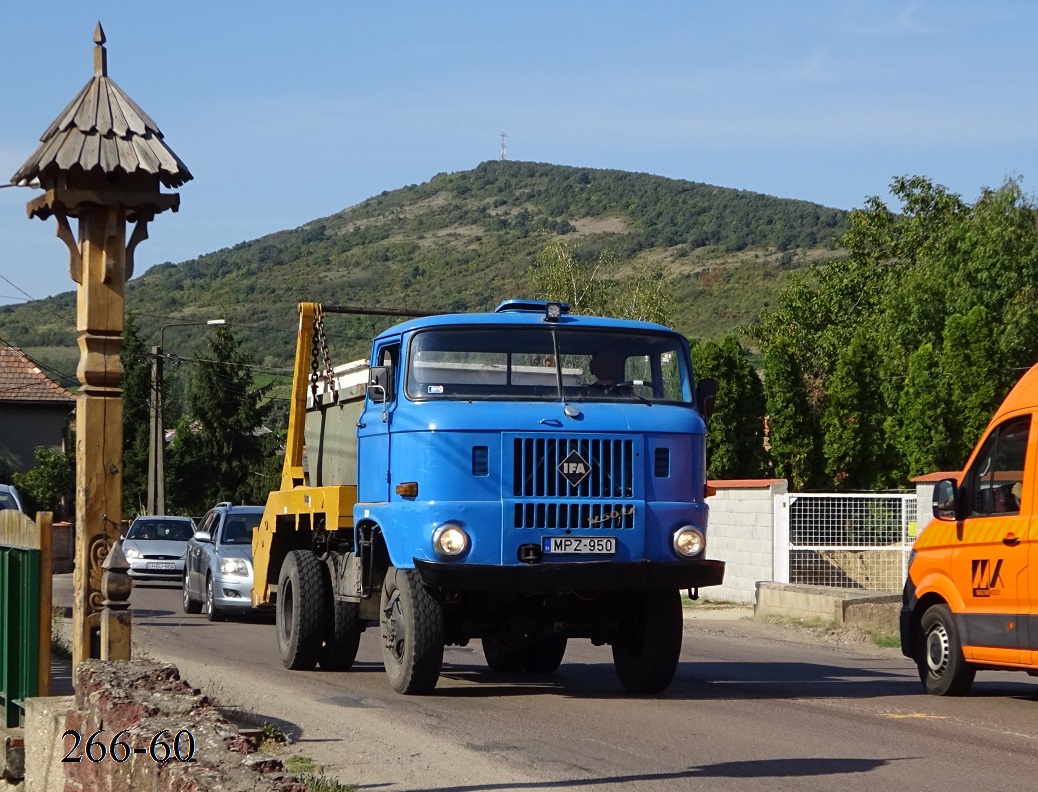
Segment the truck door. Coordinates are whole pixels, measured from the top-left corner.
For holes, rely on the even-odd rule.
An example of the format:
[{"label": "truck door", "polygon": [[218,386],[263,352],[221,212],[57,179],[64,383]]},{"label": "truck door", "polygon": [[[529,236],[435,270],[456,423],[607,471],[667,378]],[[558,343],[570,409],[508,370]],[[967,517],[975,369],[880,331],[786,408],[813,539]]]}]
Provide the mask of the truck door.
[{"label": "truck door", "polygon": [[976,662],[1021,663],[1026,645],[1029,536],[1033,498],[1034,454],[1028,454],[1031,415],[1008,419],[990,432],[963,481],[966,515],[958,524],[952,551],[952,574],[965,606],[960,623],[966,658]]},{"label": "truck door", "polygon": [[358,500],[362,502],[388,502],[391,484],[389,480],[392,421],[401,387],[400,338],[380,342],[374,350],[373,365],[388,367],[391,372],[390,390],[384,403],[372,401],[370,396],[366,396],[363,411],[358,422],[358,445],[357,454]]}]

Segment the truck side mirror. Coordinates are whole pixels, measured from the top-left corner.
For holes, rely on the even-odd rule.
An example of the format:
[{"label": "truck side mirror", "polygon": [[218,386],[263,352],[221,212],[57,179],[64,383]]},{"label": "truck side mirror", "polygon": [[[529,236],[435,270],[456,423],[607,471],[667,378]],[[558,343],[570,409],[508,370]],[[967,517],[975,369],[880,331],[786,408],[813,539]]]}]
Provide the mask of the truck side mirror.
[{"label": "truck side mirror", "polygon": [[717,385],[717,380],[710,378],[705,378],[698,381],[696,390],[696,394],[699,411],[705,419],[709,419],[714,411],[716,405]]},{"label": "truck side mirror", "polygon": [[367,389],[367,396],[374,403],[383,403],[390,400],[390,395],[393,391],[392,378],[392,372],[391,368],[384,366],[376,366],[369,369],[369,373]]},{"label": "truck side mirror", "polygon": [[934,486],[932,504],[933,514],[936,519],[947,521],[955,521],[959,515],[958,485],[955,479],[943,479]]}]

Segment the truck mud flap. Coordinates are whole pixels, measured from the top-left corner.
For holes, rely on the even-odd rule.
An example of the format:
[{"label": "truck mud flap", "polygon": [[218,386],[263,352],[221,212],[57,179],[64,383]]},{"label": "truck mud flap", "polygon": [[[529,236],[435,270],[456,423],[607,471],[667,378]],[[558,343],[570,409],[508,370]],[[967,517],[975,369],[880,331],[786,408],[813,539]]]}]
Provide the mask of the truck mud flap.
[{"label": "truck mud flap", "polygon": [[591,562],[544,563],[519,566],[505,566],[431,562],[415,558],[414,564],[423,584],[429,587],[446,589],[503,592],[524,592],[593,591],[644,589],[687,589],[719,585],[723,582],[725,563],[716,559],[686,562],[631,562],[627,563]]}]

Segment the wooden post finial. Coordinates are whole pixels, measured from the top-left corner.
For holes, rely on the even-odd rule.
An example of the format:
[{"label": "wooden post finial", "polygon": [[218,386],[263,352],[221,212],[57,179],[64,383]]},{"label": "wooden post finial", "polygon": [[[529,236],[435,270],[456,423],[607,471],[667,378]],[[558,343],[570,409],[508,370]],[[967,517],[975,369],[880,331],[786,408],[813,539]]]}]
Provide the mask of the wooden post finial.
[{"label": "wooden post finial", "polygon": [[94,59],[94,66],[95,76],[100,77],[107,77],[107,54],[104,46],[106,39],[101,23],[98,21],[93,38],[95,44]]}]

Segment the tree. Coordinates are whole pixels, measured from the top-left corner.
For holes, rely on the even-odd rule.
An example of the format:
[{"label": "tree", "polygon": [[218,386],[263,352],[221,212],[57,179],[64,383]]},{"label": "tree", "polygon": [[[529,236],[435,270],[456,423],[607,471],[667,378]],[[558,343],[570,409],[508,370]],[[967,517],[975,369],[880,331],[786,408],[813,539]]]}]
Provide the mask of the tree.
[{"label": "tree", "polygon": [[572,247],[562,240],[554,239],[538,253],[533,273],[535,287],[544,300],[567,303],[572,313],[606,316],[668,324],[672,306],[665,288],[666,280],[660,267],[653,267],[640,275],[620,281],[607,279],[603,273],[617,272],[629,266],[609,251],[603,251],[595,262],[578,258]]},{"label": "tree", "polygon": [[769,346],[765,352],[763,381],[768,422],[768,436],[775,475],[789,480],[795,490],[803,490],[818,481],[820,477],[817,449],[817,418],[802,369],[789,341],[783,340]]},{"label": "tree", "polygon": [[228,327],[221,327],[208,338],[209,356],[198,361],[188,388],[186,414],[177,424],[175,437],[171,445],[167,475],[167,498],[175,510],[198,515],[218,501],[254,502],[257,496],[257,482],[262,478],[264,466],[274,454],[274,436],[263,425],[270,408],[264,399],[269,387],[253,387],[252,357],[246,353]]},{"label": "tree", "polygon": [[[922,177],[903,177],[891,184],[901,211],[892,211],[876,196],[850,215],[850,229],[840,242],[847,252],[846,259],[815,267],[781,294],[777,309],[762,314],[760,323],[747,330],[764,353],[771,436],[785,442],[803,421],[803,413],[788,407],[807,394],[807,414],[825,415],[822,443],[830,477],[852,487],[903,484],[903,475],[925,472],[919,466],[934,464],[946,469],[960,466],[991,414],[1021,370],[1038,359],[1038,286],[1038,209],[1013,180],[996,190],[985,189],[973,205]],[[769,353],[773,363],[795,362],[797,368],[779,364],[780,382],[769,383]],[[772,448],[777,467],[789,465],[796,455]],[[938,398],[928,387],[944,388],[948,399]],[[771,409],[775,400],[784,406],[781,415]],[[925,409],[943,411],[926,417]]]},{"label": "tree", "polygon": [[151,379],[150,357],[137,329],[136,316],[132,313],[127,316],[120,356],[123,369],[123,515],[129,517],[141,513],[147,494],[150,445],[150,423]]},{"label": "tree", "polygon": [[59,520],[67,518],[66,507],[71,501],[70,496],[74,489],[75,473],[75,465],[74,456],[45,446],[38,446],[34,453],[34,467],[25,473],[13,473],[13,482],[25,499],[27,512],[31,515],[38,511],[49,511],[54,513],[55,519]]},{"label": "tree", "polygon": [[698,378],[710,377],[718,382],[716,408],[709,422],[707,442],[707,473],[710,478],[755,478],[765,474],[768,466],[763,443],[764,421],[764,392],[760,379],[750,363],[747,353],[734,336],[728,335],[720,345],[710,341],[692,346],[693,365]]}]

